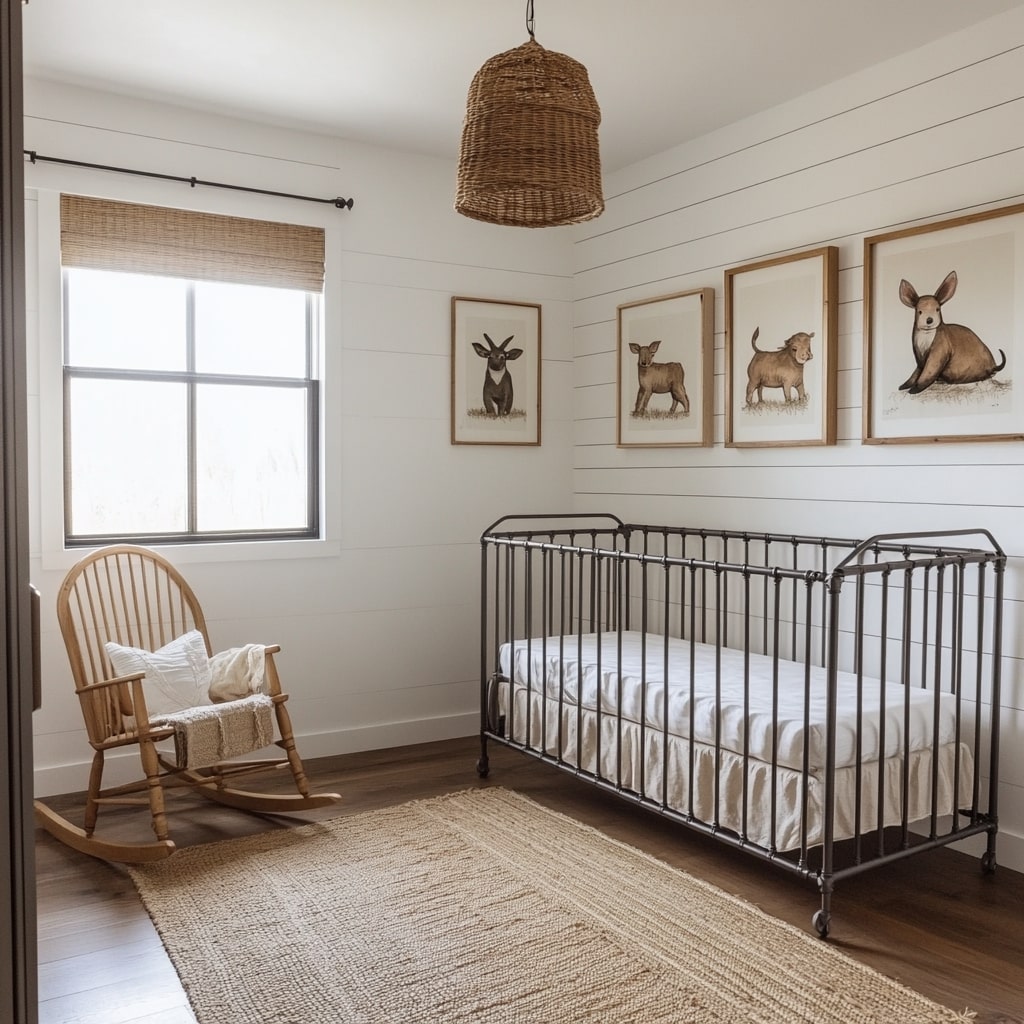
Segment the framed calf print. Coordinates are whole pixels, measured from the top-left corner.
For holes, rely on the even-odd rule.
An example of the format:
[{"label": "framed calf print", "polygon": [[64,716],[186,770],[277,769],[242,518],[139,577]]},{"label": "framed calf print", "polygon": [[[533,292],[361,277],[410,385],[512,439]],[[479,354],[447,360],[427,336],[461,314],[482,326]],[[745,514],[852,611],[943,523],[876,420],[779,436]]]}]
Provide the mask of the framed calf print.
[{"label": "framed calf print", "polygon": [[836,400],[838,248],[825,247],[730,268],[725,274],[726,346],[726,447],[829,445],[836,443]]},{"label": "framed calf print", "polygon": [[451,305],[451,444],[470,444],[539,445],[541,441],[541,305],[532,303],[461,297],[452,297]]},{"label": "framed calf print", "polygon": [[712,444],[713,409],[712,396],[713,367],[714,289],[705,288],[619,305],[617,312],[617,443],[618,447],[703,446]]},{"label": "framed calf print", "polygon": [[1024,393],[1012,383],[1024,351],[1024,204],[868,237],[865,241],[864,274],[863,442],[869,444],[916,443],[1024,439]]}]

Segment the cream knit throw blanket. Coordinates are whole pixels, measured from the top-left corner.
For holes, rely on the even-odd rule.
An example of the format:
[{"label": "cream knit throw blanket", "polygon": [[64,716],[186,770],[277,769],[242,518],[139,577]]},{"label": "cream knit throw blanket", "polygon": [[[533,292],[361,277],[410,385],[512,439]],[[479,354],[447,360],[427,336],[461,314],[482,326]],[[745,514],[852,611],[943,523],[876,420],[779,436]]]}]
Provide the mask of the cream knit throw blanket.
[{"label": "cream knit throw blanket", "polygon": [[261,644],[248,644],[214,654],[209,660],[211,682],[208,691],[209,699],[215,703],[239,699],[262,691],[265,677],[265,646]]}]

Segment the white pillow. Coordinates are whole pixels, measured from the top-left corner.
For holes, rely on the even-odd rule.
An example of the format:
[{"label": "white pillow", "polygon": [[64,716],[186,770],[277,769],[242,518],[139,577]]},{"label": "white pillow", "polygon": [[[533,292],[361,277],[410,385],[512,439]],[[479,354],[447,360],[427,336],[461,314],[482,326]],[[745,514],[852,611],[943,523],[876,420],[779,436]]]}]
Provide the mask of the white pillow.
[{"label": "white pillow", "polygon": [[123,675],[144,672],[146,676],[144,687],[146,706],[150,716],[173,713],[188,708],[211,703],[208,694],[211,678],[210,666],[204,639],[199,631],[193,630],[177,638],[155,652],[138,648],[126,647],[107,641],[105,648],[116,674]]}]

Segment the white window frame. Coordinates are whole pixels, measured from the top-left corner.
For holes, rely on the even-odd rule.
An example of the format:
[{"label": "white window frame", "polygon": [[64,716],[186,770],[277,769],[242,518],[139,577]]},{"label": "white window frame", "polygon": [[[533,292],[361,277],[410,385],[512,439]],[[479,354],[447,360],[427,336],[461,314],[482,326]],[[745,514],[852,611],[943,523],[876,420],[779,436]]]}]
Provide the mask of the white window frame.
[{"label": "white window frame", "polygon": [[[38,467],[38,476],[34,481],[30,472],[30,508],[37,511],[38,539],[33,542],[33,556],[41,556],[43,570],[65,571],[81,558],[86,549],[64,545],[64,460],[62,267],[60,257],[60,191],[101,195],[91,180],[88,185],[75,178],[55,184],[53,189],[35,189],[37,212],[36,250],[38,323],[29,318],[29,396],[38,400],[38,448],[30,441],[30,467]],[[319,470],[320,482],[320,538],[166,543],[150,545],[178,564],[225,563],[261,560],[337,557],[341,551],[338,529],[341,505],[341,485],[338,463],[331,455],[340,451],[342,412],[331,396],[340,395],[340,359],[328,357],[328,342],[338,318],[340,286],[328,266],[324,288],[318,358],[320,374]],[[258,209],[208,203],[207,212],[295,221],[295,202],[262,200]],[[181,207],[164,185],[153,187],[147,182],[103,197],[122,201]],[[339,251],[338,226],[326,219],[306,222],[324,228],[327,251]],[[33,332],[37,341],[38,363],[34,381],[31,353]]]}]

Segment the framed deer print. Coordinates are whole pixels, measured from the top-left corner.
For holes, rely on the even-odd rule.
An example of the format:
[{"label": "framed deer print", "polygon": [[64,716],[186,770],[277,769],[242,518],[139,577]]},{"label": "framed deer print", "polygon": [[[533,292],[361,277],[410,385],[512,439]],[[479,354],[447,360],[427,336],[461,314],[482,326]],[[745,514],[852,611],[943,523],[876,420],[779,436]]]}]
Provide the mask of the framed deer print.
[{"label": "framed deer print", "polygon": [[866,237],[864,261],[864,316],[863,441],[867,444],[946,442],[988,440],[1024,440],[1024,389],[1014,387],[1013,379],[1024,355],[1024,204]]},{"label": "framed deer print", "polygon": [[830,445],[835,443],[838,311],[838,248],[829,246],[731,268],[725,272],[726,354],[726,400],[725,445],[731,447]]},{"label": "framed deer print", "polygon": [[617,443],[618,447],[703,446],[712,444],[713,405],[712,398],[714,311],[714,289],[705,288],[619,305],[617,312],[618,333],[617,352]]},{"label": "framed deer print", "polygon": [[451,301],[451,444],[539,445],[541,441],[541,306],[537,304],[455,296]]}]

